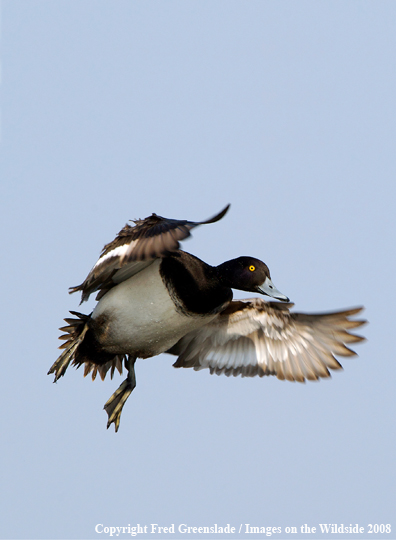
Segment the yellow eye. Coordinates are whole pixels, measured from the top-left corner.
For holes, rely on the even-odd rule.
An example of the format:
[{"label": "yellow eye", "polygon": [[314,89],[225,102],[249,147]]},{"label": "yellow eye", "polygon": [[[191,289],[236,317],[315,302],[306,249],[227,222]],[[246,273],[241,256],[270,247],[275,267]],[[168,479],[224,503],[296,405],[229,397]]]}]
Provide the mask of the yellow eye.
[{"label": "yellow eye", "polygon": [[249,269],[251,272],[255,271],[255,266],[254,265],[250,265],[249,268]]}]

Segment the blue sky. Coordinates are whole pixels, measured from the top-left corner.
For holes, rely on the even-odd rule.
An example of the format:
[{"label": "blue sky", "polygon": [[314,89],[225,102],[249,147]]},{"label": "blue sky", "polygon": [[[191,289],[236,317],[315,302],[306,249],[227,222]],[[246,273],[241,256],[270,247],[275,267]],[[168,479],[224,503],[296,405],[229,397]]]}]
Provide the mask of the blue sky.
[{"label": "blue sky", "polygon": [[[95,526],[174,525],[282,527],[276,538],[306,538],[299,526],[324,523],[367,524],[392,524],[392,531],[377,538],[396,538],[395,502],[395,374],[394,333],[395,209],[396,43],[394,2],[338,1],[92,1],[2,0],[1,166],[2,302],[2,373],[0,391],[2,405],[0,537],[16,539],[73,539],[109,537],[95,532]],[[68,296],[68,287],[82,282],[102,250],[128,220],[156,213],[172,218],[204,220],[229,204],[229,214],[219,223],[197,229],[182,246],[212,265],[245,254],[267,262],[275,285],[295,303],[295,311],[314,312],[364,305],[370,324],[361,331],[369,340],[356,348],[359,357],[342,361],[345,370],[329,380],[303,385],[269,379],[234,379],[172,368],[173,357],[165,355],[136,363],[137,385],[124,410],[119,433],[107,429],[103,405],[122,380],[91,381],[72,368],[55,386],[46,374],[58,354],[58,329],[69,310],[78,310],[78,295]],[[145,535],[137,538],[196,538],[200,535]],[[248,540],[251,534],[215,536]],[[298,526],[298,534],[285,534],[287,526]],[[94,301],[79,308],[88,314]],[[309,538],[327,538],[317,532]]]}]

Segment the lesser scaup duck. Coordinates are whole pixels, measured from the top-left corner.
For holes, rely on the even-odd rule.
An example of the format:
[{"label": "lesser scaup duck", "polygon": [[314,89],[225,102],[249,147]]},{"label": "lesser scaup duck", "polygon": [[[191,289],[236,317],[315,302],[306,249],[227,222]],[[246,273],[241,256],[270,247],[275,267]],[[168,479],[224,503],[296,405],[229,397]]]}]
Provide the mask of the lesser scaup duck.
[{"label": "lesser scaup duck", "polygon": [[[331,376],[328,369],[342,369],[334,355],[349,356],[356,354],[344,344],[361,342],[364,338],[348,332],[366,322],[348,318],[359,313],[362,308],[323,314],[290,313],[293,304],[272,283],[268,267],[259,259],[243,256],[214,267],[179,249],[179,241],[187,238],[194,227],[219,221],[228,210],[229,206],[209,220],[198,222],[168,219],[155,214],[143,220],[136,220],[134,226],[126,225],[112,242],[104,247],[99,259],[82,284],[71,288],[70,292],[82,291],[82,303],[96,290],[98,303],[90,315],[72,312],[77,318],[66,318],[68,325],[60,329],[67,332],[59,338],[66,341],[60,348],[65,349],[48,372],[55,374],[55,382],[64,375],[71,360],[77,368],[84,364],[84,377],[92,371],[92,380],[98,372],[103,380],[110,368],[112,378],[116,368],[121,374],[123,362],[129,375],[104,406],[108,416],[108,428],[113,422],[118,432],[122,408],[136,384],[134,366],[136,358],[148,358],[164,352],[178,356],[174,367],[193,367],[195,371],[209,367],[210,373],[247,376],[277,375],[278,379],[303,382]],[[233,301],[232,288],[270,296],[282,302],[267,302],[258,298]]]}]

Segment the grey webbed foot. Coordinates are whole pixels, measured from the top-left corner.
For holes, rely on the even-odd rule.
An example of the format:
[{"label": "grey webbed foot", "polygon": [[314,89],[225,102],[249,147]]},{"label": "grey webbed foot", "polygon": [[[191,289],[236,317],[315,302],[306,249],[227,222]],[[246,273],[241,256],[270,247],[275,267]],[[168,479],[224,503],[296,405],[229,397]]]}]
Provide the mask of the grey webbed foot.
[{"label": "grey webbed foot", "polygon": [[104,409],[108,415],[107,430],[113,422],[115,425],[115,432],[117,432],[119,427],[122,409],[125,403],[135,387],[136,383],[134,368],[135,359],[130,359],[126,361],[126,366],[129,371],[128,376],[108,400],[104,406]]}]

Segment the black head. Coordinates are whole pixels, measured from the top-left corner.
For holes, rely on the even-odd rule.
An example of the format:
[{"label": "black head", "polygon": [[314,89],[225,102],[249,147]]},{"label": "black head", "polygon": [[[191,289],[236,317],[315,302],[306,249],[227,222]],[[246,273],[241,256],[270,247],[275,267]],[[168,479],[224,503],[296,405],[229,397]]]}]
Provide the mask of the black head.
[{"label": "black head", "polygon": [[218,266],[217,270],[220,278],[223,283],[231,288],[252,292],[257,292],[289,303],[289,299],[278,290],[271,281],[269,269],[266,264],[256,258],[243,256],[229,261]]}]

